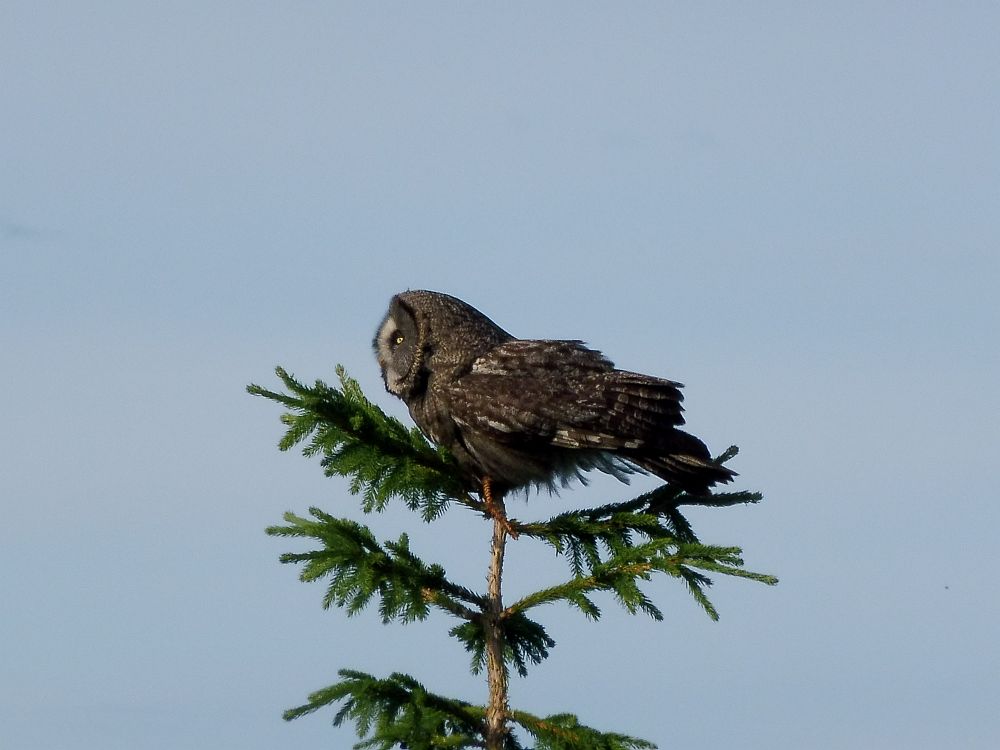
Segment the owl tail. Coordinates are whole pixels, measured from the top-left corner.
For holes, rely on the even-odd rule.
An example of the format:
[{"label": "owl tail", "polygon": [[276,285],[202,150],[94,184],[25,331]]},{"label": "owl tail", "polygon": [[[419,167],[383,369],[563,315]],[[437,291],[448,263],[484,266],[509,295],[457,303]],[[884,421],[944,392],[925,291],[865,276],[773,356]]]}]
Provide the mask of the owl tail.
[{"label": "owl tail", "polygon": [[710,488],[719,483],[730,483],[737,474],[733,471],[714,462],[706,446],[698,438],[679,430],[673,430],[669,437],[653,450],[651,446],[644,451],[623,455],[630,461],[672,484],[693,495],[707,494]]}]

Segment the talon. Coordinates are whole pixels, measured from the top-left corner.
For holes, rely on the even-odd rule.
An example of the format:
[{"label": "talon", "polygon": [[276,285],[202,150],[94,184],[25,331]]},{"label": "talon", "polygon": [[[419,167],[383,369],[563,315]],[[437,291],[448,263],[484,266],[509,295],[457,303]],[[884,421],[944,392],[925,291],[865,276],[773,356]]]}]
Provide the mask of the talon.
[{"label": "talon", "polygon": [[517,539],[519,535],[510,521],[507,517],[502,497],[494,497],[492,489],[492,481],[490,477],[484,476],[481,481],[485,514],[497,521],[505,531],[509,534],[512,539]]}]

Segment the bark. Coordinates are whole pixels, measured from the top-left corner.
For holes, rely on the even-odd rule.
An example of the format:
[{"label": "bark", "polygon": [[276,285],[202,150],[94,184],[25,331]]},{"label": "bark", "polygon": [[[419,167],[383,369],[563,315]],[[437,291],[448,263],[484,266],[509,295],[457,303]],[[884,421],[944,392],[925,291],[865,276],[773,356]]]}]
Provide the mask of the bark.
[{"label": "bark", "polygon": [[486,716],[485,750],[502,750],[508,730],[507,717],[509,712],[508,693],[508,673],[504,660],[504,641],[501,628],[502,598],[502,571],[507,532],[506,518],[503,512],[503,500],[494,500],[501,510],[493,519],[493,531],[491,547],[491,562],[487,581],[488,585],[487,596],[488,608],[484,615],[486,661],[489,695]]}]

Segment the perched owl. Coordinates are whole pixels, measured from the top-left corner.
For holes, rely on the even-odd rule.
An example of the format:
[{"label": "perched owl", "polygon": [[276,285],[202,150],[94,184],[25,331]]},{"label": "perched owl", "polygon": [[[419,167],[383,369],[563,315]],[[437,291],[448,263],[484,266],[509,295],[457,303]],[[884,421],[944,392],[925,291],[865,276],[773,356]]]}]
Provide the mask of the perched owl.
[{"label": "perched owl", "polygon": [[427,291],[410,291],[394,296],[372,343],[387,390],[405,402],[415,423],[431,441],[448,448],[467,475],[471,486],[483,487],[484,497],[533,485],[553,487],[594,468],[617,475],[640,467],[693,494],[705,494],[716,482],[730,482],[735,473],[712,462],[709,451],[700,440],[676,427],[683,424],[680,383],[618,369],[603,355],[574,340],[526,340],[513,337],[473,307],[449,295]]}]

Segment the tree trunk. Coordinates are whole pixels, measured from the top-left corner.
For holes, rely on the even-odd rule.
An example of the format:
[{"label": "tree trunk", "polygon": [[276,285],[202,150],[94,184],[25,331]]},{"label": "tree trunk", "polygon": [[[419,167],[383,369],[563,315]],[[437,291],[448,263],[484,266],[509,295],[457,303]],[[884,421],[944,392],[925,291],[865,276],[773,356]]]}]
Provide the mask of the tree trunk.
[{"label": "tree trunk", "polygon": [[488,611],[484,612],[485,647],[489,697],[486,714],[485,750],[502,750],[507,732],[508,696],[508,674],[504,660],[504,642],[501,628],[502,598],[502,570],[507,532],[504,522],[502,499],[496,501],[500,506],[501,512],[494,517],[491,551],[491,561],[487,583]]}]

